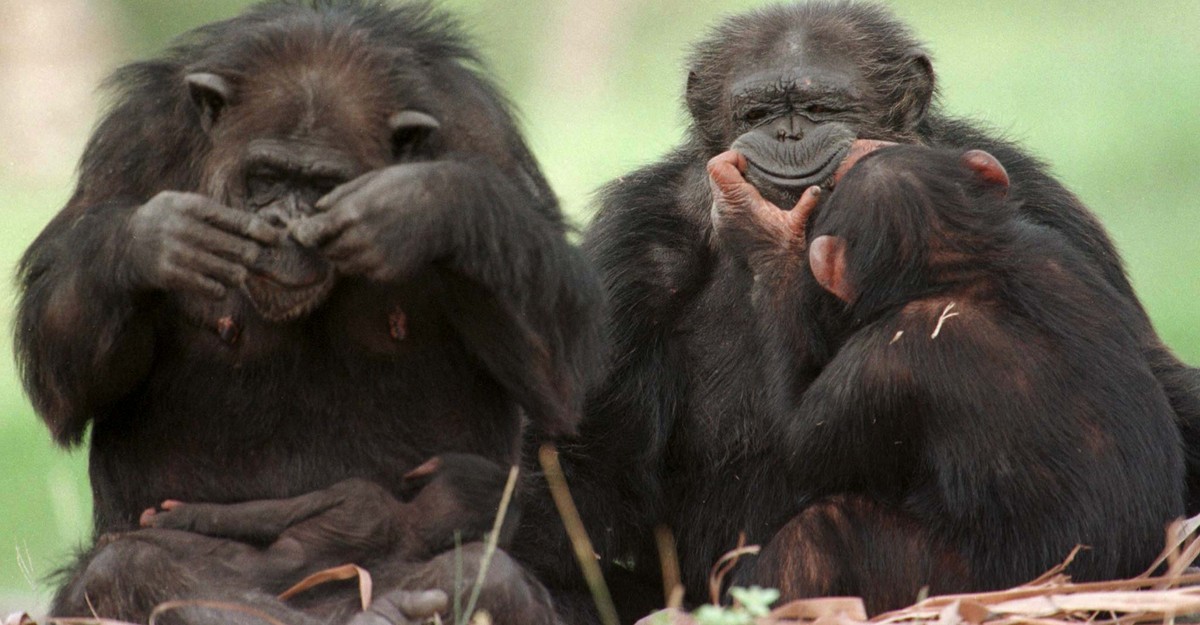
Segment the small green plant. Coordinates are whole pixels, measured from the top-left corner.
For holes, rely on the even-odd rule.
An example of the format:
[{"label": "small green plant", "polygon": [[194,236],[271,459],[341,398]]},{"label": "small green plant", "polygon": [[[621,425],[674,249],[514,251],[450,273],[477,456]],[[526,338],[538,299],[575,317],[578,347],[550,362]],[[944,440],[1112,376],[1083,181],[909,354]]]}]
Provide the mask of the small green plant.
[{"label": "small green plant", "polygon": [[704,605],[694,611],[692,615],[698,625],[753,625],[756,618],[767,616],[770,612],[770,606],[780,597],[779,590],[753,586],[749,588],[733,587],[728,591],[735,603],[730,606]]},{"label": "small green plant", "polygon": [[735,605],[744,608],[746,612],[755,617],[766,617],[770,612],[770,606],[779,599],[780,593],[777,589],[754,586],[748,588],[732,587],[729,592],[735,601]]}]

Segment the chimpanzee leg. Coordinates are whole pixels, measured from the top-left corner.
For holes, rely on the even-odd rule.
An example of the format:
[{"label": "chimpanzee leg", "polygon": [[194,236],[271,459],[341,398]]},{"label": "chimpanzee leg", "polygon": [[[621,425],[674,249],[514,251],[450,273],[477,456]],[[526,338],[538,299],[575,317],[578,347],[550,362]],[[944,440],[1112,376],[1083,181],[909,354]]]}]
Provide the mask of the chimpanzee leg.
[{"label": "chimpanzee leg", "polygon": [[922,588],[928,587],[931,593],[940,594],[965,590],[971,586],[971,570],[965,558],[936,537],[925,527],[903,512],[864,497],[837,496],[812,504],[783,527],[762,550],[751,566],[740,571],[734,583],[743,586],[753,584],[780,589],[783,600],[825,596],[861,596],[870,615],[906,606],[914,602]]},{"label": "chimpanzee leg", "polygon": [[229,504],[167,502],[163,504],[163,509],[152,514],[144,514],[142,520],[143,526],[186,531],[208,536],[234,539],[251,542],[268,543],[275,541],[287,529],[342,503],[353,486],[363,485],[364,491],[369,483],[362,480],[348,480],[333,487],[286,499],[261,500]]}]

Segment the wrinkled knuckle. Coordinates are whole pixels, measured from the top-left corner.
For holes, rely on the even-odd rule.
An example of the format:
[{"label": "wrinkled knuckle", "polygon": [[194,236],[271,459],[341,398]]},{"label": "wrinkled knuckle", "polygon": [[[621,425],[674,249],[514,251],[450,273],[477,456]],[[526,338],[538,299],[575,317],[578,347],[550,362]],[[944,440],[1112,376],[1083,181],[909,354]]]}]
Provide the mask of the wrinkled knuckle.
[{"label": "wrinkled knuckle", "polygon": [[227,274],[227,278],[231,284],[239,284],[245,281],[248,276],[248,270],[244,267],[237,265],[232,265]]},{"label": "wrinkled knuckle", "polygon": [[339,222],[342,226],[360,223],[365,219],[367,212],[362,203],[354,203],[346,206],[339,214]]}]

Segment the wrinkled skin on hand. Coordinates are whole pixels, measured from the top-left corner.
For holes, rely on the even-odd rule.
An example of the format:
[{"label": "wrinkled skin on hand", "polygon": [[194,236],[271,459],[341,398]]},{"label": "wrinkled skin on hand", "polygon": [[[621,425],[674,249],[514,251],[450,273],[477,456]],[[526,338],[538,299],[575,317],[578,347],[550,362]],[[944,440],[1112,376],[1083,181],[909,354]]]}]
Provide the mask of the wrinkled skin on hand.
[{"label": "wrinkled skin on hand", "polygon": [[201,194],[166,191],[159,193],[132,213],[128,223],[129,237],[138,244],[131,245],[118,272],[132,287],[139,288],[196,292],[214,299],[224,297],[228,289],[240,285],[248,276],[248,268],[256,262],[266,246],[278,245],[286,235],[252,214],[222,205]]},{"label": "wrinkled skin on hand", "polygon": [[292,236],[301,244],[317,250],[334,265],[341,275],[362,276],[377,282],[401,281],[445,251],[444,229],[448,207],[434,203],[431,188],[444,182],[448,174],[453,175],[462,166],[448,163],[422,162],[395,165],[367,173],[335,189],[316,204],[316,214],[296,221],[291,228]]},{"label": "wrinkled skin on hand", "polygon": [[[797,253],[805,252],[805,226],[822,198],[822,187],[814,185],[805,189],[795,206],[784,209],[764,198],[761,192],[746,178],[750,165],[746,157],[738,151],[728,150],[711,159],[707,165],[710,189],[713,199],[711,217],[718,240],[750,252],[772,253],[780,248],[785,248]],[[895,143],[875,140],[856,140],[850,146],[846,156],[829,179],[828,188],[833,188],[858,161],[875,150]]]}]

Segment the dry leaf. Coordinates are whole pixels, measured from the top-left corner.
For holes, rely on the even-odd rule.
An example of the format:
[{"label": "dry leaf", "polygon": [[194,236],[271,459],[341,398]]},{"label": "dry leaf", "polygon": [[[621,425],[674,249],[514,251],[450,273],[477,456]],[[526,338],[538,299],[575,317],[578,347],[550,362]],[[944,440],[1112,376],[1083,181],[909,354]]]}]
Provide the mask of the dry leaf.
[{"label": "dry leaf", "polygon": [[774,609],[769,616],[776,619],[809,620],[818,619],[825,616],[837,616],[841,615],[855,620],[864,621],[868,618],[862,599],[858,597],[826,597],[822,598],[803,599],[790,602]]},{"label": "dry leaf", "polygon": [[348,580],[358,578],[361,608],[364,612],[369,608],[373,594],[372,587],[372,579],[370,573],[357,565],[349,564],[319,571],[307,577],[282,593],[278,597],[281,601],[285,601],[309,589],[331,582]]}]

